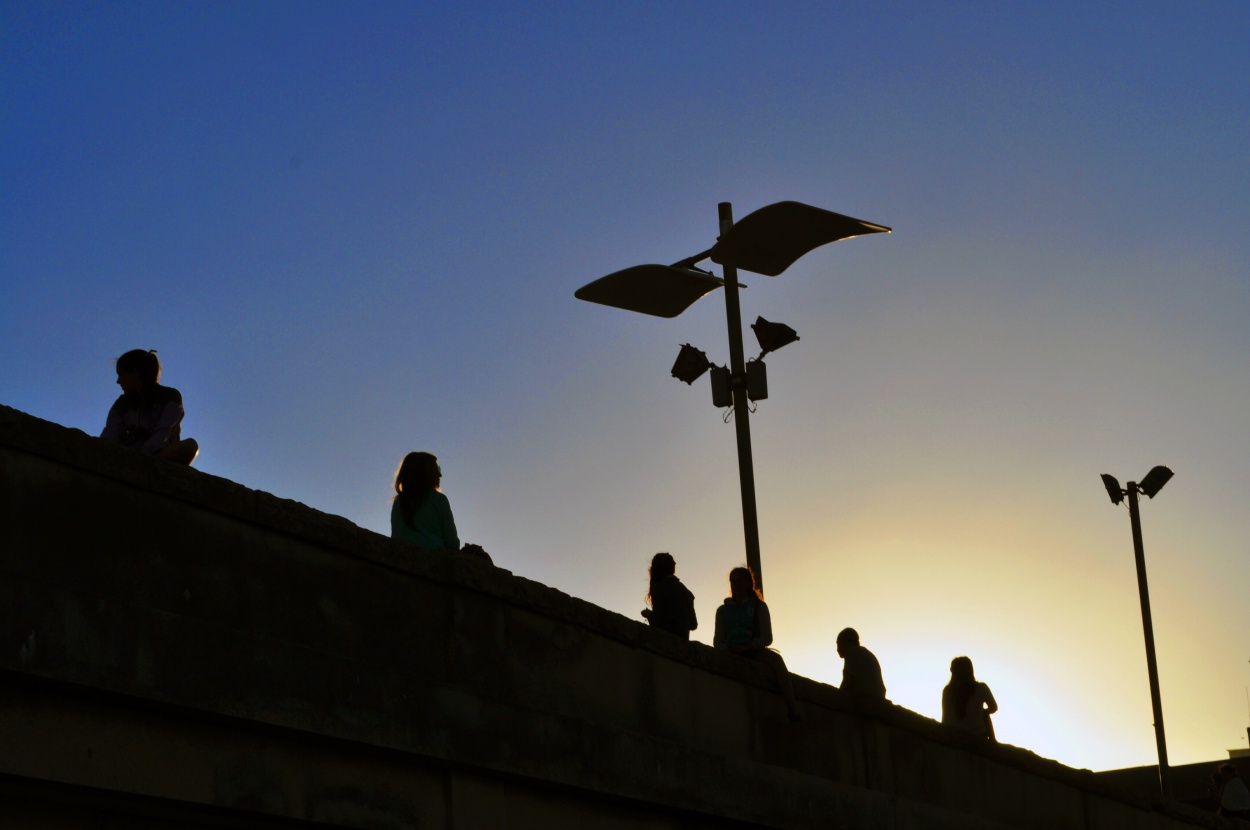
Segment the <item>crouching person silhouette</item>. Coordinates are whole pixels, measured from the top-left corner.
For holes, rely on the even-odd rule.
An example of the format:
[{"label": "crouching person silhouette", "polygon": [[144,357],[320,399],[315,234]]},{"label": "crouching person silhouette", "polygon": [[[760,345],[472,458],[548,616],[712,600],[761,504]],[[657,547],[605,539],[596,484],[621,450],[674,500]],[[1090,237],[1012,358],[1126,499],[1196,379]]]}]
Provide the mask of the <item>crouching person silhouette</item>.
[{"label": "crouching person silhouette", "polygon": [[768,647],[772,642],[771,618],[768,608],[755,584],[753,572],[744,566],[732,569],[729,575],[730,595],[717,610],[715,622],[714,647],[719,650],[725,650],[743,657],[765,663],[773,670],[791,721],[798,721],[803,717],[794,695],[792,681],[785,663],[780,653]]},{"label": "crouching person silhouette", "polygon": [[199,447],[194,439],[181,439],[181,423],[184,416],[182,397],[179,391],[158,383],[162,369],[155,350],[130,350],[116,360],[117,383],[123,392],[110,409],[101,438],[116,442],[144,453],[190,466],[198,454]]},{"label": "crouching person silhouette", "polygon": [[396,495],[393,500],[391,515],[392,538],[409,542],[429,551],[461,552],[491,564],[491,557],[479,545],[467,544],[461,548],[449,500],[440,490],[441,470],[436,456],[427,452],[409,452],[402,461],[394,479]]}]

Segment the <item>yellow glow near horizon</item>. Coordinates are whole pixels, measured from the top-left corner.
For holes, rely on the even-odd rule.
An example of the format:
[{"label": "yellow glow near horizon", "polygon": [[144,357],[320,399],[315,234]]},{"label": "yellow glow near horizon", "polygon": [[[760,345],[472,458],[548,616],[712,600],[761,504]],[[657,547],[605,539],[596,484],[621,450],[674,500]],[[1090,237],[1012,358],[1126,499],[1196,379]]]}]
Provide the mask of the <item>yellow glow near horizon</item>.
[{"label": "yellow glow near horizon", "polygon": [[[940,720],[940,698],[953,656],[970,656],[980,679],[990,684],[1001,707],[995,721],[999,740],[1072,765],[1103,769],[1151,763],[1155,750],[1140,618],[1127,527],[1112,527],[1123,539],[1107,553],[1073,549],[1064,529],[1038,533],[1047,524],[1021,512],[966,505],[955,511],[916,509],[914,515],[883,521],[867,512],[825,528],[809,528],[803,539],[786,539],[784,549],[809,553],[775,557],[768,584],[775,603],[773,615],[780,646],[793,672],[835,685],[840,682],[841,662],[832,641],[842,626],[854,626],[881,661],[891,701],[921,714]],[[1204,693],[1187,685],[1203,656],[1192,652],[1171,657],[1165,673],[1165,723],[1169,690],[1175,724],[1216,719],[1212,713],[1196,714],[1178,705]],[[1174,741],[1176,763],[1211,759],[1212,752]],[[1160,653],[1176,653],[1167,636],[1160,636]]]}]

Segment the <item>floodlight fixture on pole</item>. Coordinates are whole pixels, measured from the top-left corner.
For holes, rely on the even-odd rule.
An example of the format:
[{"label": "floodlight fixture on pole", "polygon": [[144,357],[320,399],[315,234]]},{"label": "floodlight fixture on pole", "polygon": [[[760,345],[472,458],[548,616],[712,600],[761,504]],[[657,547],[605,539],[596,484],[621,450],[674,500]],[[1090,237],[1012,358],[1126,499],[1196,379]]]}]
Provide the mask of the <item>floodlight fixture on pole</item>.
[{"label": "floodlight fixture on pole", "polygon": [[800,339],[796,331],[786,324],[767,321],[761,315],[751,327],[762,350],[757,360],[761,358],[766,354],[780,349],[787,345]]},{"label": "floodlight fixture on pole", "polygon": [[1120,487],[1118,480],[1114,477],[1107,474],[1101,474],[1101,479],[1113,505],[1118,505],[1122,503],[1124,498],[1125,493]]},{"label": "floodlight fixture on pole", "polygon": [[708,359],[706,353],[688,344],[683,344],[671,372],[672,376],[688,384],[692,383],[710,369],[712,364]]},{"label": "floodlight fixture on pole", "polygon": [[[825,244],[866,234],[892,232],[889,228],[797,202],[785,201],[762,207],[735,223],[730,202],[718,205],[719,235],[715,246],[668,266],[656,264],[640,265],[614,272],[577,289],[575,298],[660,317],[675,317],[712,290],[724,287],[730,353],[729,384],[735,420],[747,565],[755,572],[757,587],[763,587],[749,422],[747,378],[739,297],[738,269],[768,276],[777,276],[805,254]],[[781,326],[790,333],[760,344],[767,353],[798,339],[792,328]],[[691,384],[703,371],[686,379],[689,366],[677,372],[687,349],[704,354],[687,343],[673,368],[673,375]],[[722,266],[722,278],[695,267],[708,259]],[[766,327],[778,326],[759,319]]]},{"label": "floodlight fixture on pole", "polygon": [[1158,758],[1160,790],[1164,798],[1172,799],[1172,792],[1170,770],[1168,762],[1154,639],[1139,511],[1138,494],[1143,494],[1152,499],[1173,476],[1173,472],[1165,466],[1156,466],[1138,483],[1129,481],[1123,490],[1119,489],[1118,479],[1103,473],[1101,479],[1113,504],[1119,505],[1127,495],[1136,565],[1141,609]]},{"label": "floodlight fixture on pole", "polygon": [[1173,472],[1165,466],[1155,466],[1141,481],[1138,485],[1140,491],[1148,497],[1152,499],[1173,476]]}]

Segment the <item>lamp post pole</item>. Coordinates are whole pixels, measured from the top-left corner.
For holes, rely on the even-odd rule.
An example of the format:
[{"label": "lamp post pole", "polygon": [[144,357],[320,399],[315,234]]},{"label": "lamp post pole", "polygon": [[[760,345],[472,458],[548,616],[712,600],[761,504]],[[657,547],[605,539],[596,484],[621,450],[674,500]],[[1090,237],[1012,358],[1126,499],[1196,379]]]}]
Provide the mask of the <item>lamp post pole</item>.
[{"label": "lamp post pole", "polygon": [[1138,503],[1138,484],[1130,481],[1126,488],[1129,505],[1143,625],[1159,766],[1159,778],[1163,798],[1172,799],[1172,792],[1167,754],[1153,631]]},{"label": "lamp post pole", "polygon": [[[748,396],[737,273],[739,269],[770,277],[778,276],[800,257],[820,246],[864,234],[887,233],[892,229],[796,202],[784,201],[763,207],[734,223],[731,203],[721,202],[718,207],[720,233],[715,246],[671,265],[639,265],[609,274],[579,288],[574,294],[578,299],[661,317],[675,317],[706,294],[722,286],[725,290],[730,360],[730,394],[734,410],[747,564],[755,574],[757,588],[763,585],[749,420]],[[712,367],[705,354],[686,343],[674,366],[673,376],[689,384]],[[799,338],[789,327],[759,319],[755,333],[760,337],[762,329],[770,333],[760,340],[765,354]],[[723,267],[723,279],[695,266],[707,259]],[[714,390],[714,403],[720,399]]]},{"label": "lamp post pole", "polygon": [[[745,381],[745,364],[737,269],[734,265],[722,264],[725,291],[731,374],[730,381],[734,410],[742,510],[747,564],[754,574],[757,588],[763,591],[763,584],[749,417],[747,393]],[[733,225],[732,204],[727,201],[718,204],[720,236],[725,236]]]}]

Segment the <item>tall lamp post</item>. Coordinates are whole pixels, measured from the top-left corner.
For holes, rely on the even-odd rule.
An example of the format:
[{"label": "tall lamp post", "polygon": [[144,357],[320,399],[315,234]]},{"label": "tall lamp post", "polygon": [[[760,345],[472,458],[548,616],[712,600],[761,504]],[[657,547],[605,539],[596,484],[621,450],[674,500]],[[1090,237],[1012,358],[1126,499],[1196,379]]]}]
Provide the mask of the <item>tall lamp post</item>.
[{"label": "tall lamp post", "polygon": [[1138,493],[1144,494],[1152,499],[1173,476],[1173,472],[1165,466],[1155,466],[1140,483],[1128,482],[1126,488],[1121,489],[1117,479],[1107,474],[1100,475],[1112,504],[1119,505],[1127,495],[1130,515],[1138,581],[1156,740],[1159,765],[1160,790],[1164,798],[1171,799],[1172,794],[1158,676],[1138,502]]},{"label": "tall lamp post", "polygon": [[[760,371],[749,372],[744,355],[737,269],[775,277],[808,252],[824,244],[869,233],[888,233],[892,229],[792,201],[785,201],[763,207],[734,223],[731,203],[719,203],[719,238],[713,247],[668,266],[653,264],[636,266],[609,274],[576,290],[575,298],[660,317],[674,318],[699,299],[717,288],[725,287],[730,366],[713,379],[714,401],[718,402],[726,384],[734,408],[747,565],[755,572],[758,587],[763,587],[747,400],[765,397],[762,364],[756,359]],[[712,367],[705,354],[686,344],[673,369],[673,375],[690,383]],[[799,339],[791,328],[759,319],[753,327],[765,353]],[[708,259],[722,266],[723,279],[694,266]]]}]

